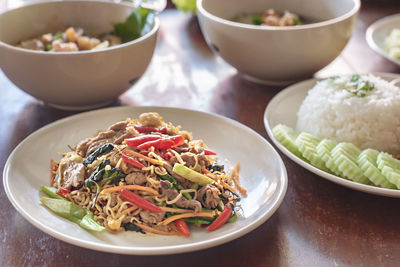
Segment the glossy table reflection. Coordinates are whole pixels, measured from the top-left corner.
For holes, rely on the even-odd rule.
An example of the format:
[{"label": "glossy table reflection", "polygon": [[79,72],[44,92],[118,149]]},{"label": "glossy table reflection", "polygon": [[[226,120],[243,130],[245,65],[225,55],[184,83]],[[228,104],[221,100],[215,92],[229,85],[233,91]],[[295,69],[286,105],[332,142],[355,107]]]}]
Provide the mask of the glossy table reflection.
[{"label": "glossy table reflection", "polygon": [[[386,266],[397,265],[400,261],[400,232],[398,228],[400,200],[370,195],[345,188],[327,181],[305,170],[281,154],[288,171],[289,185],[286,197],[280,208],[266,223],[247,235],[224,245],[193,253],[165,256],[127,256],[91,251],[62,242],[38,230],[21,217],[7,199],[2,185],[0,185],[0,198],[2,205],[0,212],[0,266],[105,266],[110,265],[163,266],[326,266],[360,265],[367,266]],[[258,85],[245,80],[231,67],[213,54],[202,37],[196,17],[173,10],[166,10],[160,16],[162,25],[158,44],[153,61],[142,79],[113,105],[152,105],[182,107],[217,113],[234,119],[250,127],[268,139],[263,124],[263,113],[268,102],[281,88]],[[0,133],[0,168],[1,174],[8,155],[28,135],[39,128],[55,120],[77,113],[57,110],[46,106],[19,90],[0,72],[1,101],[0,118],[2,125]],[[367,45],[364,37],[366,28],[374,21],[384,16],[400,12],[399,2],[395,0],[376,4],[364,2],[352,39],[340,57],[316,75],[317,77],[354,72],[400,72],[400,68],[372,51]]]}]

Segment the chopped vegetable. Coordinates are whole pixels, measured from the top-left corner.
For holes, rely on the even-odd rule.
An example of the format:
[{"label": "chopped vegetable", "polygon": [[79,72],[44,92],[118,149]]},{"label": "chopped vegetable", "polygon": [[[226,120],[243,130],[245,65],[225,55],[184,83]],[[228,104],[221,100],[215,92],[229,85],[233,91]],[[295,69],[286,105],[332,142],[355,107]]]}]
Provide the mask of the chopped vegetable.
[{"label": "chopped vegetable", "polygon": [[210,178],[191,169],[181,164],[176,163],[173,168],[173,172],[174,172],[186,179],[198,184],[203,185],[209,184],[213,184],[215,181]]},{"label": "chopped vegetable", "polygon": [[145,232],[138,226],[130,222],[126,223],[123,226],[126,232],[127,231],[132,231],[139,232],[145,234]]},{"label": "chopped vegetable", "polygon": [[133,166],[137,168],[141,169],[145,167],[143,164],[136,160],[130,157],[123,154],[122,153],[122,158],[123,162],[124,162]]},{"label": "chopped vegetable", "polygon": [[216,155],[216,153],[210,150],[206,149],[204,151],[205,156],[206,155]]},{"label": "chopped vegetable", "polygon": [[172,216],[159,223],[159,225],[167,225],[172,222],[176,220],[184,218],[197,217],[213,217],[215,216],[215,212],[199,212],[197,213],[193,212],[191,213],[184,213]]},{"label": "chopped vegetable", "polygon": [[40,187],[43,193],[44,193],[48,196],[52,198],[59,199],[63,199],[63,197],[56,193],[57,191],[57,189],[53,187],[42,186]]},{"label": "chopped vegetable", "polygon": [[156,149],[167,149],[173,147],[174,143],[175,145],[174,141],[167,139],[158,139],[160,140],[149,141],[142,144],[137,147],[140,149],[146,149],[152,147],[153,147]]},{"label": "chopped vegetable", "polygon": [[140,223],[135,222],[134,224],[139,227],[143,230],[147,232],[153,233],[156,234],[172,236],[178,236],[182,234],[179,232],[165,232],[151,227]]},{"label": "chopped vegetable", "polygon": [[77,205],[67,200],[63,199],[59,199],[42,197],[40,200],[44,205],[55,213],[75,223],[88,230],[97,231],[101,231],[106,229],[98,223],[93,219],[93,214],[89,211],[80,207]]},{"label": "chopped vegetable", "polygon": [[164,212],[159,207],[150,202],[136,194],[126,189],[121,189],[119,192],[124,200],[128,201],[134,204],[140,208],[146,210],[151,211],[149,212],[159,213]]},{"label": "chopped vegetable", "polygon": [[64,198],[65,196],[71,192],[70,190],[63,188],[59,188],[56,193],[58,195]]},{"label": "chopped vegetable", "polygon": [[126,175],[123,171],[118,168],[114,168],[110,170],[106,170],[106,168],[103,175],[103,181],[104,181],[109,184],[117,184],[122,178],[126,177]]},{"label": "chopped vegetable", "polygon": [[145,156],[140,153],[134,151],[130,149],[125,149],[122,151],[130,156],[132,156],[142,158],[147,161],[156,165],[163,166],[164,163],[158,160]]},{"label": "chopped vegetable", "polygon": [[110,164],[110,161],[108,160],[104,160],[106,161],[101,162],[96,169],[90,176],[89,178],[85,180],[85,184],[88,188],[92,188],[95,184],[101,180],[102,180],[104,172],[105,172],[105,167]]},{"label": "chopped vegetable", "polygon": [[154,11],[149,9],[143,8],[139,6],[135,9],[125,21],[124,23],[118,23],[114,25],[114,29],[117,36],[118,36],[125,42],[131,41],[136,39],[142,36],[151,30],[155,19]]},{"label": "chopped vegetable", "polygon": [[231,217],[233,212],[232,208],[230,204],[227,204],[222,212],[209,226],[204,229],[208,231],[213,231],[218,229],[224,225]]},{"label": "chopped vegetable", "polygon": [[131,147],[137,147],[137,146],[149,141],[152,141],[156,140],[161,139],[161,136],[159,135],[144,135],[136,137],[133,138],[125,139],[126,144]]},{"label": "chopped vegetable", "polygon": [[83,160],[83,164],[86,166],[94,162],[96,158],[113,150],[114,146],[113,144],[109,143],[107,143],[99,148],[93,152],[87,157]]},{"label": "chopped vegetable", "polygon": [[240,165],[241,164],[237,163],[234,168],[232,172],[232,178],[235,184],[235,185],[239,191],[242,195],[246,196],[247,192],[241,185],[239,181],[239,173]]},{"label": "chopped vegetable", "polygon": [[257,25],[261,25],[263,23],[262,16],[258,15],[254,16],[252,18],[252,24]]},{"label": "chopped vegetable", "polygon": [[175,221],[175,224],[179,232],[183,234],[184,236],[189,237],[190,235],[190,231],[188,227],[186,222],[184,220],[180,219],[179,219]]}]

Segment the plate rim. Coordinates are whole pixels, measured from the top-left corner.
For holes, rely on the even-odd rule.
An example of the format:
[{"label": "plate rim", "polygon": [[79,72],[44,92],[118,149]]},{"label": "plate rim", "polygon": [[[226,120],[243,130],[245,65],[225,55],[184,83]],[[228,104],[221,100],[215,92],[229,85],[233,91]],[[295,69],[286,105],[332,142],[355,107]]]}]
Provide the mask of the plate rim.
[{"label": "plate rim", "polygon": [[[389,56],[384,49],[381,48],[375,41],[373,37],[373,34],[381,27],[389,23],[394,20],[399,20],[399,25],[400,23],[400,13],[396,13],[398,14],[394,14],[387,16],[386,16],[372,23],[367,29],[365,35],[366,40],[370,48],[376,52],[380,55],[384,57],[388,60],[397,65],[400,66],[400,59],[398,60]],[[400,24],[399,27],[400,29]]]},{"label": "plate rim", "polygon": [[[361,184],[323,171],[304,161],[299,158],[282,145],[274,136],[272,132],[272,126],[269,121],[272,111],[271,111],[275,103],[282,99],[284,99],[286,95],[290,95],[294,91],[300,92],[299,90],[306,92],[312,88],[298,88],[304,83],[314,83],[325,78],[312,78],[294,84],[285,88],[273,97],[268,104],[265,110],[263,119],[264,121],[264,125],[268,135],[276,147],[283,153],[293,161],[302,167],[315,174],[327,180],[348,188],[358,191],[370,194],[395,198],[400,198],[400,190],[390,189]],[[371,74],[381,77],[391,78],[395,79],[400,77],[400,74],[379,72],[375,72]]]},{"label": "plate rim", "polygon": [[[175,107],[155,106],[121,106],[117,107],[112,107],[89,111],[80,113],[57,120],[46,125],[36,130],[23,139],[13,150],[8,157],[3,172],[3,182],[4,190],[9,200],[18,213],[30,223],[43,232],[52,236],[57,239],[76,246],[87,248],[92,250],[118,254],[135,255],[159,255],[178,254],[201,250],[217,246],[237,239],[256,229],[273,215],[280,206],[286,194],[288,185],[288,180],[286,167],[280,155],[268,140],[249,127],[239,122],[219,114],[191,109]],[[117,110],[128,112],[134,110],[138,111],[153,110],[165,110],[183,112],[194,112],[224,120],[227,122],[244,129],[267,145],[279,163],[281,174],[279,178],[280,186],[277,187],[277,197],[271,204],[271,209],[263,213],[261,217],[256,220],[251,222],[248,227],[242,229],[238,229],[227,234],[209,239],[202,240],[195,243],[167,246],[143,247],[127,247],[100,243],[92,241],[87,241],[72,237],[51,228],[43,224],[28,212],[25,212],[20,203],[15,200],[10,190],[9,185],[10,165],[15,154],[27,142],[32,138],[48,129],[72,120],[87,116],[96,113],[111,112]]]}]

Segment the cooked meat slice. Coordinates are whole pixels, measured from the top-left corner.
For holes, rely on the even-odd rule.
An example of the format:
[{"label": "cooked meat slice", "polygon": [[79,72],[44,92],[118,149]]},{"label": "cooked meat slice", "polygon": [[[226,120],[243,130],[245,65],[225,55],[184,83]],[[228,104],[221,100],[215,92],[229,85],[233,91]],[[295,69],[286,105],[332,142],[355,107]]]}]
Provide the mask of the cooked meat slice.
[{"label": "cooked meat slice", "polygon": [[69,190],[72,187],[78,188],[82,185],[84,181],[85,169],[84,165],[82,163],[78,163],[71,159],[68,160],[60,163],[59,166],[59,172],[61,175],[61,177],[58,176],[56,177],[58,185],[61,187]]},{"label": "cooked meat slice", "polygon": [[220,190],[214,186],[212,185],[207,184],[198,190],[198,194],[197,198],[204,206],[205,207],[209,209],[213,209],[217,207],[217,206],[220,201],[219,194],[220,194]]},{"label": "cooked meat slice", "polygon": [[194,153],[187,152],[189,153],[185,153],[181,154],[181,157],[184,162],[185,160],[185,165],[188,167],[194,167],[196,164],[196,155],[192,154]]},{"label": "cooked meat slice", "polygon": [[60,40],[58,39],[52,42],[52,50],[50,51],[59,52],[69,52],[78,51],[78,46],[74,43],[72,42],[64,43]]},{"label": "cooked meat slice", "polygon": [[203,155],[199,155],[198,157],[198,161],[201,166],[208,166],[212,164],[210,163],[212,163],[207,155],[201,154]]},{"label": "cooked meat slice", "polygon": [[165,212],[155,213],[146,210],[142,210],[139,214],[140,217],[144,223],[151,224],[155,224],[162,221],[163,220],[165,216]]},{"label": "cooked meat slice", "polygon": [[154,112],[149,112],[151,113],[143,113],[139,116],[139,120],[142,125],[147,126],[155,127],[159,127],[163,125],[163,119],[158,113]]},{"label": "cooked meat slice", "polygon": [[127,120],[123,121],[121,121],[114,124],[110,126],[109,126],[108,130],[119,131],[124,130],[126,128],[129,123],[129,121]]},{"label": "cooked meat slice", "polygon": [[142,172],[133,172],[129,174],[125,177],[126,184],[131,185],[142,185],[147,182],[146,177]]},{"label": "cooked meat slice", "polygon": [[76,147],[76,151],[81,157],[86,157],[97,149],[104,145],[108,143],[116,144],[120,144],[127,138],[135,137],[137,133],[133,129],[127,128],[129,121],[127,120],[125,121],[117,122],[109,127],[107,131],[100,132],[95,137],[81,141]]},{"label": "cooked meat slice", "polygon": [[[189,200],[185,198],[183,196],[175,203],[178,207],[183,208],[192,209],[196,212],[200,212],[202,209],[201,203],[199,201],[195,200]],[[174,199],[180,194],[174,189],[169,189],[170,182],[166,181],[160,181],[160,185],[163,192],[167,197],[169,201]]]},{"label": "cooked meat slice", "polygon": [[33,40],[29,40],[20,42],[20,47],[27,49],[34,50],[44,50],[44,47],[43,42],[37,39],[31,39]]},{"label": "cooked meat slice", "polygon": [[84,157],[86,156],[86,152],[88,148],[89,144],[89,143],[91,140],[91,138],[87,138],[83,140],[76,146],[75,152],[82,157]]}]

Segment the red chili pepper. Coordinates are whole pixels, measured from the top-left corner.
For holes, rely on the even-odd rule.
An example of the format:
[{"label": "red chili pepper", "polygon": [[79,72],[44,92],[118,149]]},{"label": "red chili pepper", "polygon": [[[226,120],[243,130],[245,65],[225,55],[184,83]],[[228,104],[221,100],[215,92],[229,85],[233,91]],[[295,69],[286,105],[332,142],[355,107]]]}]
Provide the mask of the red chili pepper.
[{"label": "red chili pepper", "polygon": [[144,168],[145,166],[143,164],[136,160],[123,154],[122,153],[122,158],[123,162],[124,162],[140,169]]},{"label": "red chili pepper", "polygon": [[174,156],[172,152],[168,151],[163,151],[162,153],[161,151],[161,156],[163,159],[168,161]]},{"label": "red chili pepper", "polygon": [[232,208],[230,204],[227,204],[222,212],[209,226],[204,229],[208,231],[213,231],[223,226],[229,219],[232,216],[233,212]]},{"label": "red chili pepper", "polygon": [[163,138],[159,135],[144,135],[136,137],[133,138],[125,139],[126,144],[131,147],[136,147],[141,144],[150,141],[157,140]]},{"label": "red chili pepper", "polygon": [[206,149],[204,151],[205,156],[206,155],[216,155],[216,153],[210,150]]},{"label": "red chili pepper", "polygon": [[138,125],[134,125],[134,128],[140,133],[145,133],[160,132],[160,129],[154,128],[156,127],[144,126]]},{"label": "red chili pepper", "polygon": [[134,193],[129,190],[125,189],[121,189],[119,192],[124,200],[128,201],[134,204],[140,208],[146,210],[151,211],[149,212],[160,213],[164,211],[159,207],[150,202],[145,199]]},{"label": "red chili pepper", "polygon": [[180,219],[176,220],[175,219],[175,224],[179,232],[183,234],[184,236],[189,237],[190,235],[190,231],[188,227],[186,222],[184,220]]},{"label": "red chili pepper", "polygon": [[70,190],[63,188],[59,188],[56,193],[61,196],[64,197],[69,193],[71,192]]},{"label": "red chili pepper", "polygon": [[165,127],[163,127],[158,131],[163,134],[167,134],[167,128]]},{"label": "red chili pepper", "polygon": [[180,135],[175,135],[177,136],[172,136],[168,138],[174,142],[174,145],[171,147],[176,147],[181,145],[183,144],[185,139],[184,138],[184,137]]},{"label": "red chili pepper", "polygon": [[156,148],[157,149],[167,149],[173,146],[174,144],[175,143],[171,140],[167,139],[158,139],[160,140],[149,141],[142,144],[138,146],[136,146],[140,149],[146,149],[152,147]]}]

